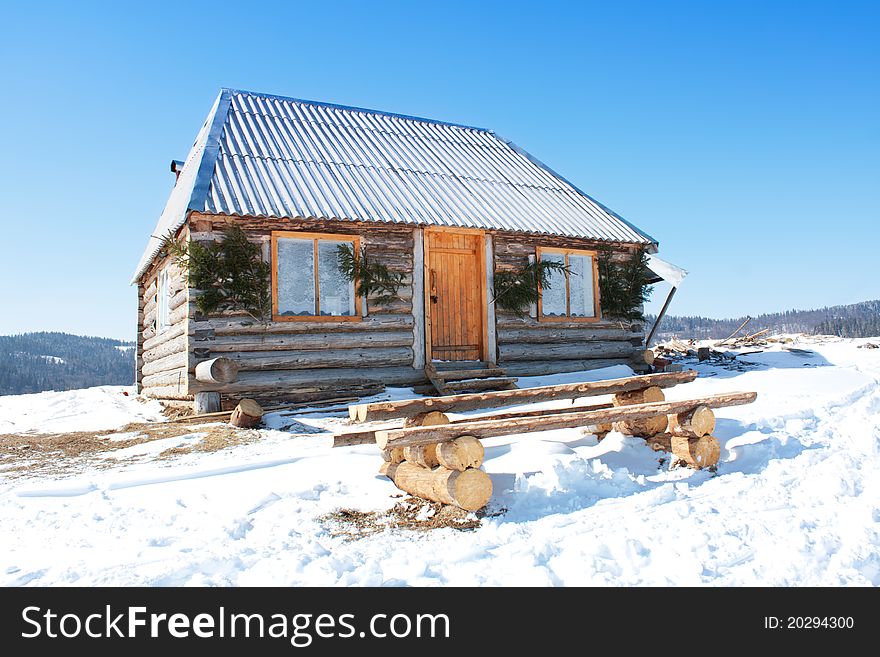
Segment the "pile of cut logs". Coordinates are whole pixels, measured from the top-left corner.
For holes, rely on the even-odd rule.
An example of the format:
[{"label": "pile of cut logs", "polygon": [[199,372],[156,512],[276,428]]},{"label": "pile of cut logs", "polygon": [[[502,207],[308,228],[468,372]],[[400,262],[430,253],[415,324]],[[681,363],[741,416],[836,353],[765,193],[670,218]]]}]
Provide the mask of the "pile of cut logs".
[{"label": "pile of cut logs", "polygon": [[[628,435],[641,436],[653,449],[669,452],[682,464],[696,469],[715,466],[720,458],[720,445],[713,435],[715,416],[711,409],[751,403],[757,397],[755,392],[733,392],[680,401],[666,401],[662,389],[695,380],[696,371],[684,371],[591,382],[354,405],[348,408],[351,422],[395,421],[380,427],[338,434],[334,438],[334,446],[375,443],[382,452],[384,463],[381,470],[401,489],[416,496],[474,511],[487,504],[492,492],[491,479],[480,468],[483,458],[481,439],[497,436],[532,433],[565,428],[587,427],[601,439],[612,429]],[[445,413],[485,409],[551,400],[575,400],[598,395],[612,395],[612,403],[567,406],[563,408],[501,413],[451,420]]]}]

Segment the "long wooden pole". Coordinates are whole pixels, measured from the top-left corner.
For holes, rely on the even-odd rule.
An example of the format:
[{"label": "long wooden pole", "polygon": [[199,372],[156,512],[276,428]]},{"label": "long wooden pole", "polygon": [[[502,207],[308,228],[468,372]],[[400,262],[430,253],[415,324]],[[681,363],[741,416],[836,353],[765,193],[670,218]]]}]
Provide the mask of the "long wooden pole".
[{"label": "long wooden pole", "polygon": [[645,343],[646,349],[650,347],[651,342],[668,308],[677,288],[673,286],[670,291],[662,308],[649,334]]},{"label": "long wooden pole", "polygon": [[[478,418],[462,418],[451,420],[452,425],[479,420],[500,420],[525,417],[536,417],[551,415],[572,413],[609,408],[613,406],[610,402],[604,404],[582,405],[551,409],[545,409],[530,411],[502,413],[489,415]],[[379,428],[360,431],[339,433],[334,435],[333,447],[340,447],[374,443],[376,439],[376,431],[394,429],[399,426],[388,426]]]},{"label": "long wooden pole", "polygon": [[669,387],[694,380],[697,374],[694,370],[681,372],[663,373],[609,380],[479,393],[475,393],[355,405],[349,407],[350,419],[355,422],[361,422],[402,418],[431,411],[454,412],[563,399],[570,399],[631,391],[654,386]]},{"label": "long wooden pole", "polygon": [[700,405],[716,408],[752,403],[758,394],[754,392],[733,392],[689,400],[656,402],[574,413],[500,420],[486,420],[434,426],[376,431],[376,443],[380,449],[402,446],[444,442],[466,435],[482,438],[593,425],[646,418],[673,413],[684,413]]}]

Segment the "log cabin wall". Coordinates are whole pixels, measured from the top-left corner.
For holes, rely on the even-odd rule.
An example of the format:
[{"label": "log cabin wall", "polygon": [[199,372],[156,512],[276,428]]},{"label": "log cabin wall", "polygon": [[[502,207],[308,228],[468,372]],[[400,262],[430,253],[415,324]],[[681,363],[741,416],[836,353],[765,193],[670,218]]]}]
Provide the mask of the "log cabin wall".
[{"label": "log cabin wall", "polygon": [[[138,286],[139,296],[136,380],[138,391],[147,396],[164,399],[188,399],[188,323],[189,291],[186,274],[177,267],[168,257],[156,259],[140,279]],[[167,265],[169,276],[169,303],[168,327],[158,327],[158,275]]]},{"label": "log cabin wall", "polygon": [[[643,350],[644,328],[641,323],[609,321],[542,321],[534,308],[524,317],[497,307],[496,318],[498,364],[513,376],[541,375],[592,369],[617,364],[633,365],[633,358]],[[499,233],[494,236],[494,266],[496,271],[518,269],[536,256],[536,247],[591,250],[597,250],[600,244],[594,241],[557,237],[511,235]],[[615,259],[625,259],[633,247],[615,245]]]},{"label": "log cabin wall", "polygon": [[[367,298],[360,321],[270,321],[264,325],[243,313],[228,312],[207,317],[198,313],[194,302],[197,292],[191,289],[189,336],[188,392],[219,391],[226,407],[242,397],[253,397],[265,402],[304,401],[377,392],[377,385],[411,385],[425,381],[424,373],[414,356],[413,277],[414,227],[360,222],[218,216],[193,213],[188,220],[192,239],[202,241],[219,240],[225,227],[232,223],[244,230],[252,242],[261,244],[264,260],[271,260],[271,232],[276,231],[357,235],[370,256],[393,271],[402,272],[405,278],[395,301],[383,305]],[[238,381],[220,386],[202,383],[194,379],[195,364],[214,357],[232,358],[239,364]]]}]

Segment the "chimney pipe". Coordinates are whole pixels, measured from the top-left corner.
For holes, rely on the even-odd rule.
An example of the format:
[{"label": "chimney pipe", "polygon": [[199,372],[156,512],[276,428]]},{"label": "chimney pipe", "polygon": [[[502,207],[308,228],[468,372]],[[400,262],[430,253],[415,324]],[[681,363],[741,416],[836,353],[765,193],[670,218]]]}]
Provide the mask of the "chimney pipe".
[{"label": "chimney pipe", "polygon": [[184,165],[183,161],[176,160],[172,160],[170,165],[170,169],[175,175],[175,185],[179,177]]}]

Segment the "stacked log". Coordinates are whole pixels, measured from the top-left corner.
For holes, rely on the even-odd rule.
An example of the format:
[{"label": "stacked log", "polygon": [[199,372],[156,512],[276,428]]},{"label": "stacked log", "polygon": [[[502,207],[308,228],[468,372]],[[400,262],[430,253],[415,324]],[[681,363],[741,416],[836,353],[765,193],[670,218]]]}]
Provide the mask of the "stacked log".
[{"label": "stacked log", "polygon": [[483,445],[476,437],[463,436],[448,442],[411,445],[383,450],[382,454],[385,461],[380,469],[380,473],[390,478],[398,488],[417,497],[454,506],[470,511],[476,511],[487,504],[492,494],[492,479],[480,468],[484,455]]},{"label": "stacked log", "polygon": [[713,411],[706,405],[700,405],[692,410],[682,413],[668,415],[668,429],[669,433],[682,436],[692,436],[699,437],[711,434],[715,427],[715,416]]},{"label": "stacked log", "polygon": [[[613,423],[613,429],[627,435],[649,436],[665,432],[667,427],[667,417],[662,415],[640,419],[620,421]],[[613,396],[613,403],[615,407],[665,401],[665,396],[661,388],[656,385],[643,389],[618,393]]]},{"label": "stacked log", "polygon": [[491,497],[492,491],[491,478],[482,470],[470,468],[463,471],[453,470],[440,466],[432,469],[422,467],[407,460],[397,464],[387,463],[383,465],[382,472],[391,479],[398,488],[417,497],[456,506],[468,511],[476,511],[486,505]]}]

